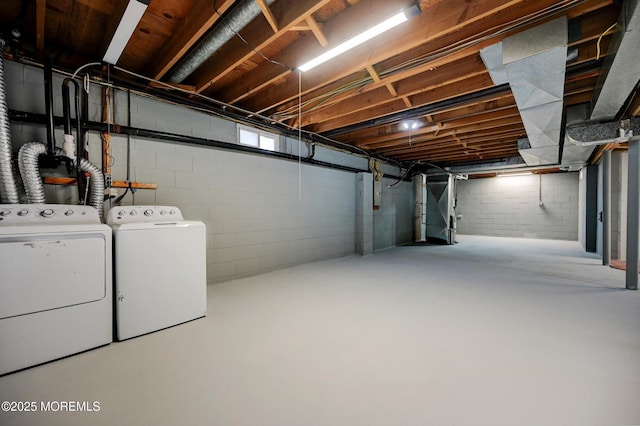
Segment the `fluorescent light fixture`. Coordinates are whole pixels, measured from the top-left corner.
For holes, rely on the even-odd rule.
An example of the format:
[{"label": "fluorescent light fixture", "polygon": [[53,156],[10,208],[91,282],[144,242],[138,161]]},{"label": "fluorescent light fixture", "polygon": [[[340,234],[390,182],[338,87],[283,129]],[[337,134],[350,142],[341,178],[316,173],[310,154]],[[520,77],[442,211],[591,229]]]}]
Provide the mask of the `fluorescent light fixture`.
[{"label": "fluorescent light fixture", "polygon": [[534,174],[531,172],[523,172],[519,173],[512,173],[498,174],[497,177],[515,177],[528,176]]},{"label": "fluorescent light fixture", "polygon": [[406,21],[416,13],[412,9],[406,12],[403,10],[382,22],[362,32],[350,39],[333,48],[313,59],[298,67],[300,71],[305,72],[357,46],[389,30]]},{"label": "fluorescent light fixture", "polygon": [[123,15],[104,56],[103,61],[112,64],[116,64],[134,31],[147,8],[151,0],[130,0]]}]

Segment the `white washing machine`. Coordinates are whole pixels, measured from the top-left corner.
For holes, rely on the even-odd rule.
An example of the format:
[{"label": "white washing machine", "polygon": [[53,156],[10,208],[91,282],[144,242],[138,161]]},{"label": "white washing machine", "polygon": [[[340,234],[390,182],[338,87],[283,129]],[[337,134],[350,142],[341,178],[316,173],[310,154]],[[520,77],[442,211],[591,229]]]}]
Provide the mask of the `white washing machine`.
[{"label": "white washing machine", "polygon": [[0,374],[4,374],[111,343],[113,337],[112,296],[112,230],[102,223],[94,207],[56,204],[26,205],[0,205]]},{"label": "white washing machine", "polygon": [[129,206],[112,208],[107,214],[107,224],[112,225],[114,244],[114,264],[116,340],[128,339],[206,316],[207,305],[206,296],[206,228],[203,222],[185,220],[177,207],[155,206]]}]

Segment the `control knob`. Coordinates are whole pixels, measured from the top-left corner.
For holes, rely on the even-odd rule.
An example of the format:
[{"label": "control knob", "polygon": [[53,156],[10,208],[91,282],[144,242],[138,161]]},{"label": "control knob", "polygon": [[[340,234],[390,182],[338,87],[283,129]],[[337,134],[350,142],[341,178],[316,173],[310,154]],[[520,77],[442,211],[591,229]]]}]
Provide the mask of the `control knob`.
[{"label": "control knob", "polygon": [[45,209],[40,212],[40,214],[41,216],[46,218],[48,217],[52,217],[54,214],[54,210],[52,209]]},{"label": "control knob", "polygon": [[153,214],[153,210],[149,209],[147,209],[144,211],[144,215],[147,216],[151,216]]},{"label": "control knob", "polygon": [[29,214],[29,210],[25,209],[21,209],[23,210],[18,211],[18,215],[21,216],[25,216]]},{"label": "control knob", "polygon": [[7,210],[4,210],[0,211],[0,216],[9,216],[11,214],[11,210],[5,209]]}]

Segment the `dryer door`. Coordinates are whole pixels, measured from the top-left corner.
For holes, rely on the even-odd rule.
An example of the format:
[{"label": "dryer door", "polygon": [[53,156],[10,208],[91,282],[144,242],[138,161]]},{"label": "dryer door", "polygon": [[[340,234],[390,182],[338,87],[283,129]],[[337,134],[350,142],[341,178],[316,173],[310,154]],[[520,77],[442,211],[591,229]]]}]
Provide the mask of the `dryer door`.
[{"label": "dryer door", "polygon": [[49,234],[42,236],[11,238],[0,238],[0,269],[2,276],[0,283],[0,315],[1,319],[100,300],[106,296],[106,281],[105,277],[106,259],[106,248],[105,237],[101,234],[89,233],[85,234],[63,235]]}]

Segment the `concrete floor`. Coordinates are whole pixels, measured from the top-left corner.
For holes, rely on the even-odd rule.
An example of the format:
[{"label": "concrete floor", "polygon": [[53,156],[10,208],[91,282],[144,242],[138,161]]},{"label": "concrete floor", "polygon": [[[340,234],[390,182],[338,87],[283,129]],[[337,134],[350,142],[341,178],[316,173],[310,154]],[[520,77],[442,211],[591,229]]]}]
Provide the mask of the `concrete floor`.
[{"label": "concrete floor", "polygon": [[607,426],[640,424],[640,294],[624,290],[624,272],[601,266],[599,259],[584,253],[577,243],[461,236],[457,246],[396,247],[364,258],[354,257],[314,263],[209,287],[209,317],[149,335],[118,343],[0,378],[0,401],[76,401],[99,402],[100,412],[0,413],[1,425],[306,425],[421,425],[520,425]]}]

